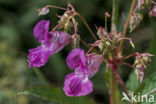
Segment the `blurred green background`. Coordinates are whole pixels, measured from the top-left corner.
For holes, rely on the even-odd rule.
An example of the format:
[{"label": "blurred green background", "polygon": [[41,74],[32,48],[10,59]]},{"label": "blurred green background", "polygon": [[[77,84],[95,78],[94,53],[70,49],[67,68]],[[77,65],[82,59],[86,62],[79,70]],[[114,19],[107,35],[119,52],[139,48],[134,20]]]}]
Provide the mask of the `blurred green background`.
[{"label": "blurred green background", "polygon": [[[39,70],[43,74],[47,81],[49,81],[50,85],[53,86],[63,87],[64,79],[66,74],[70,73],[65,61],[66,56],[71,49],[71,46],[67,46],[64,50],[54,55],[52,55],[45,66],[38,69],[28,69],[27,55],[30,48],[34,48],[39,44],[33,36],[33,28],[35,24],[39,21],[43,19],[49,19],[51,22],[51,28],[56,25],[59,18],[56,17],[56,13],[61,15],[64,12],[56,9],[50,9],[49,15],[37,17],[38,14],[35,9],[40,8],[44,6],[49,4],[61,6],[66,7],[66,0],[0,0],[0,104],[8,104],[10,99],[14,99],[10,103],[17,104],[50,104],[49,102],[41,99],[29,96],[20,96],[13,98],[17,92],[21,91],[28,88],[32,86],[44,86],[45,84],[43,80],[40,76]],[[149,12],[147,8],[145,10],[140,12],[144,14],[144,19],[142,23],[132,33],[127,35],[127,36],[132,38],[136,46],[136,50],[132,49],[128,42],[125,42],[124,47],[124,54],[127,55],[131,53],[136,51],[141,52],[150,52],[155,55],[156,53],[156,18],[149,18],[148,13]],[[70,0],[75,7],[78,12],[85,18],[95,33],[96,33],[95,25],[100,26],[104,26],[104,15],[107,10],[111,15],[112,0]],[[106,84],[103,78],[103,74],[105,70],[105,65],[103,64],[100,69],[100,72],[96,76],[91,79],[94,84],[94,89],[93,93],[88,96],[92,98],[99,104],[108,104],[108,89],[106,88]],[[118,30],[122,32],[123,26],[123,22],[121,14],[124,12],[126,16],[127,14],[132,0],[119,0],[119,9]],[[79,33],[83,40],[85,40],[89,43],[94,42],[90,35],[88,31],[81,21],[78,19],[79,23],[78,28]],[[132,69],[126,66],[121,66],[121,70],[119,70],[125,82],[129,79],[129,76],[132,71]],[[147,69],[146,77],[152,73],[156,71],[156,59],[154,56],[152,59],[152,65]],[[133,58],[126,61],[133,64],[134,60]],[[108,25],[110,28],[110,18],[108,21]],[[80,46],[83,48],[85,46]]]}]

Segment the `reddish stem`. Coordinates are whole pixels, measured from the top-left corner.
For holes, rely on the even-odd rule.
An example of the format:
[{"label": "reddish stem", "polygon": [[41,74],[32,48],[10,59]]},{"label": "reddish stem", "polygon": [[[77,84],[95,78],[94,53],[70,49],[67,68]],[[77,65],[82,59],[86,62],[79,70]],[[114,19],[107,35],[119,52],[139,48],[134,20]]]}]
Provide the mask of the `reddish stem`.
[{"label": "reddish stem", "polygon": [[125,57],[121,58],[121,61],[125,60],[138,54],[137,52],[134,53],[129,55]]},{"label": "reddish stem", "polygon": [[48,5],[44,7],[50,8],[49,7],[58,9],[63,10],[68,10],[68,9],[57,6],[53,5]]}]

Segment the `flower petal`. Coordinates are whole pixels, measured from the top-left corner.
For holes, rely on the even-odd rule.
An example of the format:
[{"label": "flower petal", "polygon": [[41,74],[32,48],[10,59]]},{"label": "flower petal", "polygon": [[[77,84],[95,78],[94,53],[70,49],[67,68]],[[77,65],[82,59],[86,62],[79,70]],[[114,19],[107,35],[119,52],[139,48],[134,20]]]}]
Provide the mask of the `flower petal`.
[{"label": "flower petal", "polygon": [[28,58],[31,58],[27,61],[29,62],[29,66],[30,68],[35,67],[40,67],[44,65],[45,64],[52,53],[52,51],[47,48],[45,48],[41,46],[38,47],[33,49],[30,49],[29,51]]},{"label": "flower petal", "polygon": [[42,42],[42,45],[48,48],[50,48],[53,53],[56,53],[63,49],[65,46],[66,45],[70,42],[70,35],[64,32],[60,31],[55,31],[48,33],[51,34],[47,36],[49,37],[46,37],[46,40]]},{"label": "flower petal", "polygon": [[68,74],[66,77],[64,84],[64,88],[63,89],[64,91],[67,96],[84,96],[92,92],[93,90],[92,86],[93,88],[93,86],[91,82],[90,81],[89,79],[88,81],[88,77],[83,76],[85,75],[73,73],[72,74]]},{"label": "flower petal", "polygon": [[51,21],[46,20],[42,20],[36,24],[33,31],[34,37],[40,42],[45,39],[46,35],[50,35],[48,33],[50,22]]},{"label": "flower petal", "polygon": [[89,77],[93,77],[99,70],[99,68],[101,64],[103,61],[103,57],[94,53],[90,54],[88,56],[87,62],[88,61]]},{"label": "flower petal", "polygon": [[75,49],[73,49],[68,55],[66,59],[67,64],[70,69],[74,69],[75,68],[81,64],[85,67],[86,65],[86,61],[85,54],[84,50],[77,48]]}]

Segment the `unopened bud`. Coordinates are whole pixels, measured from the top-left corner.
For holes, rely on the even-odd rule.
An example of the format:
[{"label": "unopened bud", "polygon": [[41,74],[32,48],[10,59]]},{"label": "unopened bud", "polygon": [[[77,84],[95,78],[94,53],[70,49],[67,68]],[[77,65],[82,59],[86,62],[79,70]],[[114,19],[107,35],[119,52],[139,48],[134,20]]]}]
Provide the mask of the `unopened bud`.
[{"label": "unopened bud", "polygon": [[106,34],[107,36],[108,34],[105,30],[104,28],[100,27],[99,28],[97,32],[97,36],[98,35],[100,39],[102,39],[106,38]]},{"label": "unopened bud", "polygon": [[136,59],[134,65],[137,76],[141,83],[142,81],[144,76],[144,72],[147,67],[147,64],[148,66],[151,60],[150,57],[152,56],[154,56],[148,53],[137,53]]},{"label": "unopened bud", "polygon": [[49,11],[48,7],[43,7],[45,8],[40,8],[36,10],[39,12],[38,16],[43,15],[45,15],[49,13]]},{"label": "unopened bud", "polygon": [[80,38],[80,36],[76,34],[72,35],[72,40],[71,44],[72,42],[72,47],[73,49],[78,48],[79,48]]},{"label": "unopened bud", "polygon": [[130,32],[132,32],[140,23],[143,19],[143,18],[142,14],[136,13],[135,14],[131,16],[130,23],[130,27],[129,25],[130,29]]}]

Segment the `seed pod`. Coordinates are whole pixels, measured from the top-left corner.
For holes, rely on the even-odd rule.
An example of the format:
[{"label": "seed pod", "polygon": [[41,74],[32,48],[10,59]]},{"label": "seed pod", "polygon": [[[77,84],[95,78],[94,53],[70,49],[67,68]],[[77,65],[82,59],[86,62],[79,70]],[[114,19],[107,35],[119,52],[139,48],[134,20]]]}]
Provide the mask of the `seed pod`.
[{"label": "seed pod", "polygon": [[138,13],[135,13],[135,14],[131,16],[130,23],[130,27],[129,25],[130,31],[131,33],[140,23],[143,19],[143,15]]}]

